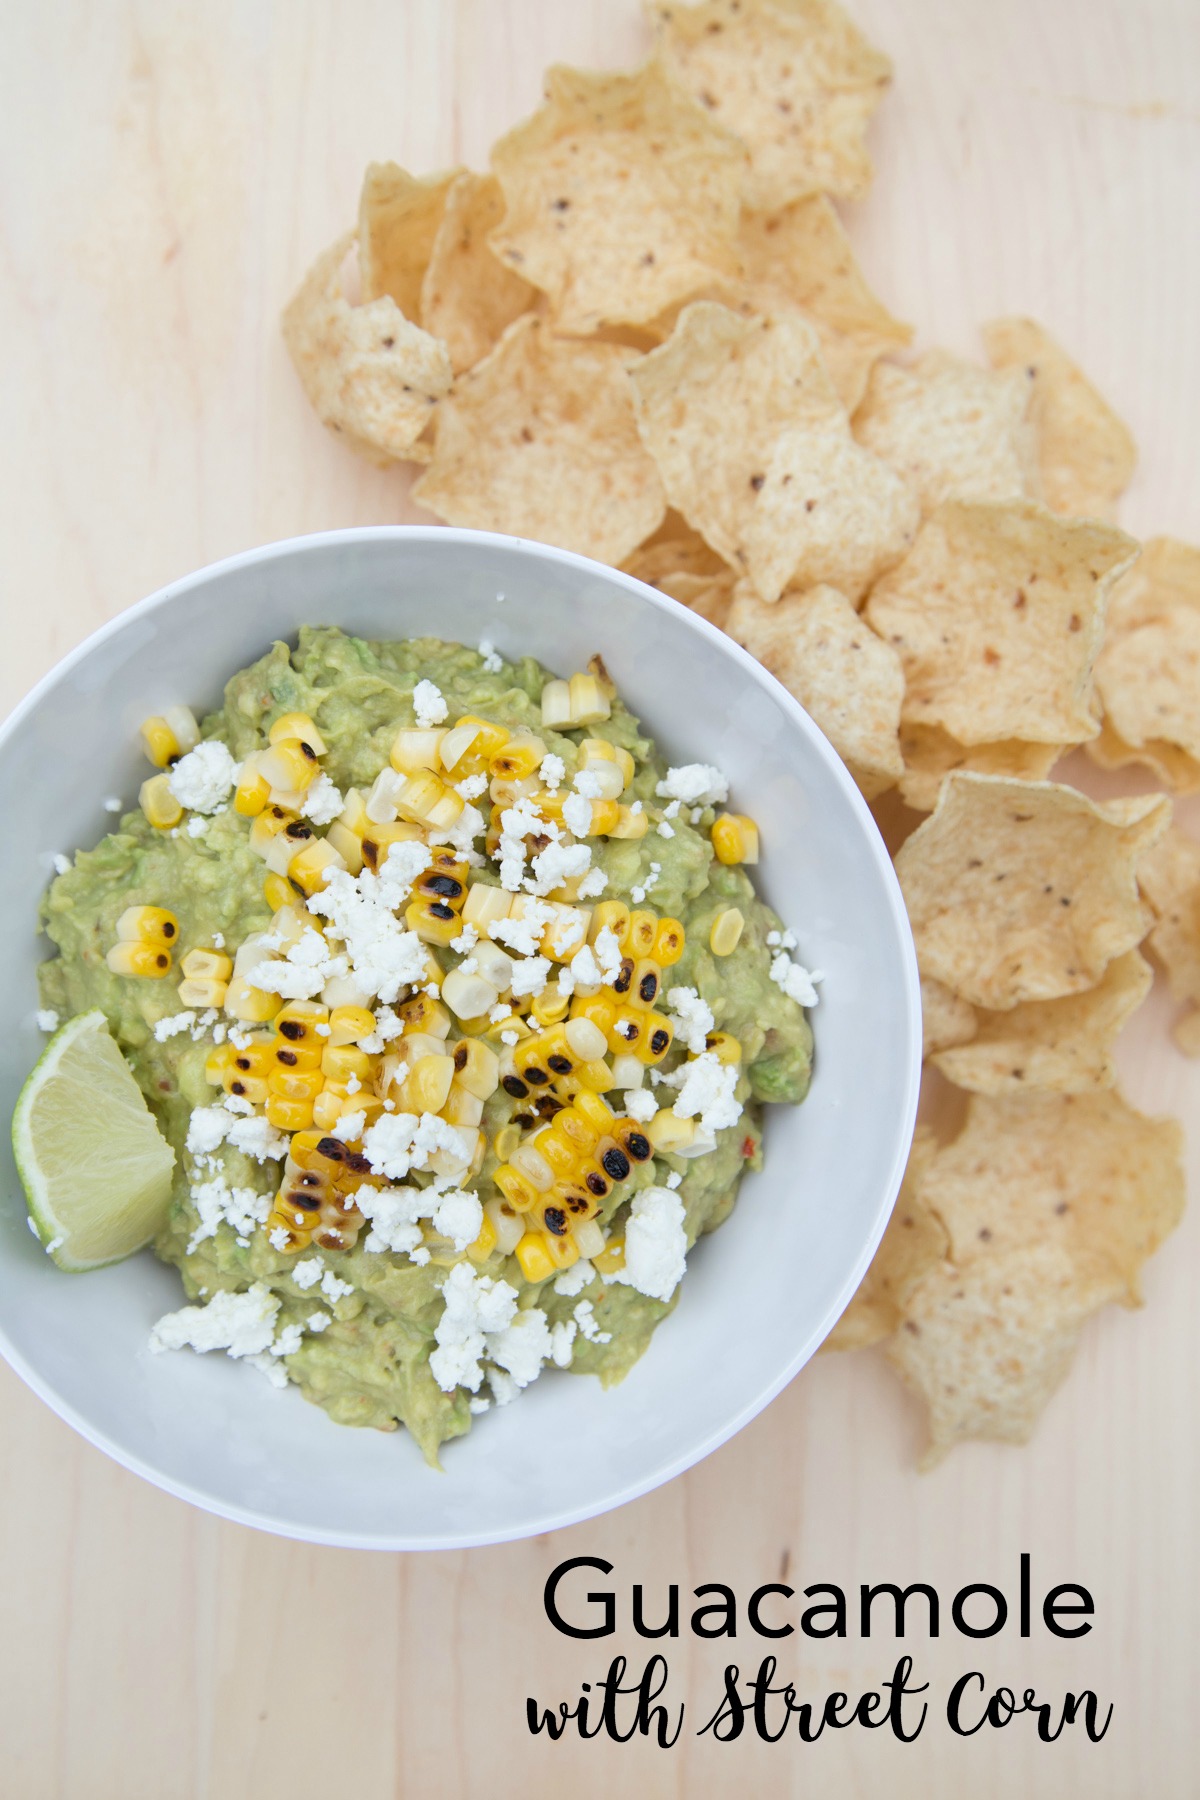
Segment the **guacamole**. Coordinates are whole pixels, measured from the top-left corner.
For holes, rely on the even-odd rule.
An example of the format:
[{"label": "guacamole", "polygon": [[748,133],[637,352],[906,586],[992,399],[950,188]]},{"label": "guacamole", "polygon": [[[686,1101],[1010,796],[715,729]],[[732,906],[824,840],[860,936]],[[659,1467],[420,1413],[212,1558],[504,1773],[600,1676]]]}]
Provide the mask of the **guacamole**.
[{"label": "guacamole", "polygon": [[[635,1238],[653,1262],[661,1223],[681,1203],[680,1252],[729,1216],[744,1168],[759,1166],[761,1104],[802,1101],[809,1083],[812,1038],[783,946],[794,944],[739,864],[717,860],[710,833],[719,808],[705,792],[686,800],[690,770],[673,772],[598,671],[608,714],[577,726],[542,701],[552,676],[536,662],[431,639],[370,643],[329,628],[307,628],[229,680],[222,708],[201,722],[201,747],[226,746],[238,786],[216,802],[197,781],[179,824],[155,826],[140,808],[51,884],[42,921],[58,952],[39,969],[43,1005],[64,1017],[101,1007],[177,1157],[173,1202],[155,1251],[178,1269],[190,1303],[252,1293],[267,1307],[273,1348],[264,1361],[341,1423],[410,1430],[429,1460],[490,1404],[507,1399],[531,1374],[515,1340],[542,1346],[534,1361],[618,1382],[642,1353],[679,1293],[669,1275],[631,1284]],[[441,980],[478,966],[481,935],[455,919],[453,941],[423,940],[436,966],[418,990],[370,976],[346,918],[374,877],[340,867],[323,916],[320,885],[307,895],[311,926],[325,928],[329,999],[385,1022],[360,1040],[373,1074],[339,1089],[347,1129],[331,1154],[357,1160],[359,1185],[340,1196],[353,1228],[323,1245],[281,1224],[277,1193],[304,1176],[297,1158],[227,1077],[237,1044],[259,1046],[273,1032],[270,1019],[185,1007],[176,982],[113,972],[111,949],[131,908],[165,908],[178,922],[177,957],[204,950],[219,962],[258,940],[282,991],[266,1002],[333,1017],[318,995],[290,1002],[280,950],[280,872],[264,895],[264,812],[255,813],[250,776],[275,724],[296,715],[315,724],[322,784],[343,829],[315,810],[305,843],[347,844],[346,823],[369,835],[361,803],[394,763],[398,734],[439,736],[464,718],[500,728],[517,752],[542,759],[529,778],[462,780],[464,812],[441,838],[446,868],[471,864],[467,902],[476,885],[537,895],[537,855],[574,839],[581,799],[622,824],[579,839],[591,848],[587,876],[568,873],[542,896],[588,915],[679,922],[683,954],[662,971],[653,1015],[673,1042],[641,1075],[614,1049],[639,1101],[611,1083],[603,1058],[589,1063],[599,1094],[626,1136],[590,1189],[588,1256],[564,1260],[574,1222],[547,1209],[540,1242],[562,1261],[549,1270],[488,1231],[504,1192],[526,1192],[503,1158],[574,1104],[584,1072],[538,1089],[520,1075],[560,980],[559,1017],[595,1016],[597,984],[578,951],[546,959],[512,933],[513,998],[471,1019],[451,1016],[443,1050],[479,1043],[469,1055],[509,1072],[483,1100],[476,1151],[449,1191],[469,1225],[454,1227],[451,1209],[390,1234],[383,1219],[387,1199],[447,1187],[434,1151],[394,1165],[371,1144],[393,1143],[402,1108],[373,1091],[406,1092],[399,1017],[414,990],[437,1008]],[[576,775],[585,742],[633,767],[615,807]],[[636,1133],[672,1123],[693,1070],[692,1147],[648,1146]],[[720,956],[709,945],[715,919],[734,908],[744,921],[734,948]],[[724,1123],[705,1133],[706,1090],[721,1090]],[[524,831],[521,805],[542,805],[556,824]],[[255,1127],[222,1135],[220,1108]],[[441,892],[421,875],[436,928]],[[484,1225],[468,1248],[461,1243],[485,1200]],[[271,805],[300,809],[274,782]],[[396,916],[414,917],[405,886]],[[284,914],[306,911],[299,887]],[[217,1121],[216,1132],[197,1131],[195,1117]],[[475,1305],[461,1330],[447,1321]],[[314,754],[288,739],[287,756]],[[416,832],[390,850],[412,850]]]}]

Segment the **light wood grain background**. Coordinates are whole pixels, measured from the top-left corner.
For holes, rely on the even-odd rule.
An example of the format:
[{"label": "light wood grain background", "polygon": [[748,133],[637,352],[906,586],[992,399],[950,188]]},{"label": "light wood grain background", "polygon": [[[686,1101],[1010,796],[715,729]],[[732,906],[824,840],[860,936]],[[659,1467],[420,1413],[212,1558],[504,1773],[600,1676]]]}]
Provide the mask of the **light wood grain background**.
[{"label": "light wood grain background", "polygon": [[[269,1800],[323,1796],[767,1795],[1188,1800],[1200,1791],[1196,1738],[1200,1217],[1193,1215],[1147,1275],[1147,1310],[1097,1320],[1031,1448],[967,1447],[926,1478],[912,1472],[919,1420],[876,1358],[821,1358],[744,1434],[684,1479],[604,1520],[525,1544],[449,1556],[383,1557],[293,1546],[207,1518],[131,1477],[78,1440],[4,1369],[0,1373],[0,1795],[9,1800]],[[275,331],[278,309],[313,254],[352,219],[363,164],[390,155],[417,169],[485,158],[489,141],[535,103],[545,63],[628,64],[645,42],[633,0],[10,0],[0,8],[0,595],[5,625],[0,700],[7,705],[89,629],[161,583],[226,553],[300,531],[413,517],[404,478],[364,468],[324,435],[302,404]],[[1196,454],[1200,396],[1200,11],[1195,0],[861,0],[857,15],[895,60],[898,80],[874,132],[879,180],[850,225],[881,295],[929,341],[971,350],[975,321],[1009,309],[1035,312],[1075,350],[1135,429],[1143,459],[1123,520],[1135,530],[1200,534]],[[934,1701],[968,1667],[1049,1698],[1090,1685],[1117,1708],[1107,1740],[1039,1744],[1027,1722],[957,1740],[935,1716],[914,1746],[856,1730],[804,1745],[682,1739],[676,1750],[527,1738],[524,1697],[563,1698],[603,1670],[611,1646],[575,1644],[554,1634],[540,1612],[544,1576],[566,1555],[606,1555],[621,1582],[733,1583],[891,1580],[1015,1587],[1019,1551],[1032,1553],[1035,1584],[1083,1580],[1098,1602],[1090,1638],[908,1641]],[[1200,1074],[1168,1048],[1159,993],[1130,1028],[1121,1058],[1128,1092],[1147,1107],[1196,1114]],[[780,1663],[806,1693],[871,1685],[891,1671],[898,1645],[878,1634],[869,1643],[783,1644]],[[673,1692],[702,1720],[715,1701],[727,1647],[684,1640],[669,1649]],[[762,1647],[744,1635],[730,1654],[748,1667]]]}]

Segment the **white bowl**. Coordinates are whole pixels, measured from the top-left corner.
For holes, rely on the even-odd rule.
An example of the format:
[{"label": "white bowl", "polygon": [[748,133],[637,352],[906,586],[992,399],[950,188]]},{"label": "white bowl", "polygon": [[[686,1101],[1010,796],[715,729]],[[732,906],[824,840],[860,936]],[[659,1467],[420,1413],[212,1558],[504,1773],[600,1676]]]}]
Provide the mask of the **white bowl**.
[{"label": "white bowl", "polygon": [[625,699],[674,762],[713,761],[730,777],[733,802],[759,820],[765,852],[755,879],[800,940],[799,960],[823,973],[812,1090],[801,1108],[768,1108],[765,1170],[745,1180],[732,1219],[693,1250],[678,1306],[624,1384],[606,1394],[595,1379],[551,1374],[444,1450],[445,1473],[429,1471],[409,1437],[340,1428],[318,1408],[222,1355],[147,1354],[151,1322],[183,1301],[178,1275],[149,1254],[82,1277],[60,1273],[30,1236],[6,1132],[0,1212],[0,1350],[37,1393],[91,1442],[164,1489],[229,1518],[313,1542],[390,1549],[447,1548],[492,1543],[550,1530],[613,1508],[687,1469],[750,1421],[797,1373],[836,1321],[869,1263],[899,1187],[915,1113],[920,1057],[919,990],[910,933],[891,864],[864,803],[832,747],[786,691],[731,640],[655,590],[575,555],[522,540],[446,528],[384,527],[305,537],[238,556],[186,578],[120,615],[65,659],[0,729],[0,779],[9,849],[3,890],[2,981],[20,1025],[0,1042],[0,1095],[7,1116],[40,1048],[34,966],[49,946],[36,932],[37,907],[56,853],[94,844],[111,824],[101,800],[117,793],[131,806],[146,769],[136,745],[139,721],[169,704],[216,705],[226,678],[305,623],[330,623],[371,638],[434,634],[475,645],[483,636],[567,674],[599,649]]}]

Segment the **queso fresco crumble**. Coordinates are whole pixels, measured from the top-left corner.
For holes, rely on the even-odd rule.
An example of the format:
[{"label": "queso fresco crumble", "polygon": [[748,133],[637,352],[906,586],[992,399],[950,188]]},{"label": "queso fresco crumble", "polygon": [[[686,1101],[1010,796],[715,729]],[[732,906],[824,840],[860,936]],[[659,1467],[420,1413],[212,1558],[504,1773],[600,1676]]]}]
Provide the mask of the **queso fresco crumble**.
[{"label": "queso fresco crumble", "polygon": [[202,723],[181,706],[146,721],[141,734],[156,771],[108,837],[60,866],[42,914],[58,954],[40,968],[44,1026],[99,1006],[178,1158],[171,1208],[155,1250],[179,1269],[189,1303],[156,1323],[151,1350],[223,1351],[300,1390],[342,1423],[409,1428],[427,1457],[551,1366],[621,1379],[674,1303],[692,1244],[729,1216],[743,1169],[759,1164],[761,1104],[803,1100],[810,1076],[814,979],[795,957],[796,939],[757,897],[746,870],[759,856],[754,822],[730,810],[724,776],[705,762],[669,768],[617,696],[601,661],[560,680],[535,661],[428,639],[374,644],[312,627],[230,680],[222,709]]}]

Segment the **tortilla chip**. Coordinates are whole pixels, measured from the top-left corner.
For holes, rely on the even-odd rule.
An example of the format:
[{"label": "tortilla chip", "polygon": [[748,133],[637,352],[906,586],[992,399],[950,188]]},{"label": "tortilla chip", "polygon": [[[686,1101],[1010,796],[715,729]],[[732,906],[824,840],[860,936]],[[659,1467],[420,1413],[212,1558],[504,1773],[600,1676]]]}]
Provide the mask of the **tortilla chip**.
[{"label": "tortilla chip", "polygon": [[937,1149],[937,1137],[926,1127],[917,1125],[904,1179],[887,1227],[867,1273],[848,1306],[821,1347],[825,1351],[865,1348],[887,1339],[900,1324],[909,1295],[924,1276],[945,1259],[950,1238],[936,1215],[925,1205],[921,1191],[921,1178]]},{"label": "tortilla chip", "polygon": [[1018,366],[1026,368],[1034,384],[1031,415],[1038,432],[1041,485],[1046,504],[1057,513],[1105,520],[1114,518],[1116,502],[1129,483],[1136,461],[1136,448],[1131,434],[1080,370],[1043,328],[1027,318],[1006,318],[984,325],[982,335],[989,360],[996,369]]},{"label": "tortilla chip", "polygon": [[1112,961],[1094,988],[1055,1000],[1027,1002],[1007,1011],[976,1014],[977,1030],[971,1042],[941,1049],[932,1059],[941,1073],[958,1087],[990,1095],[1025,1092],[1036,1089],[1072,1094],[1113,1087],[1116,1077],[1113,1054],[1117,1038],[1130,1017],[1144,1001],[1152,984],[1152,968],[1135,949]]},{"label": "tortilla chip", "polygon": [[1106,634],[1094,673],[1105,716],[1101,735],[1090,748],[1095,762],[1109,768],[1136,761],[1148,765],[1163,783],[1179,794],[1200,791],[1200,551],[1173,540],[1159,539],[1147,544],[1140,559],[1115,587],[1110,602]]},{"label": "tortilla chip", "polygon": [[421,285],[419,319],[424,328],[446,343],[456,374],[472,367],[492,349],[506,327],[535,303],[537,291],[497,258],[487,240],[504,219],[504,200],[496,177],[465,171],[452,181]]},{"label": "tortilla chip", "polygon": [[440,411],[433,462],[412,492],[418,501],[452,524],[527,536],[616,564],[659,525],[666,508],[657,472],[637,433],[626,370],[635,355],[618,347],[554,338],[546,322],[527,314],[509,326],[491,355],[461,378]]},{"label": "tortilla chip", "polygon": [[898,727],[904,684],[898,656],[864,622],[847,600],[832,587],[824,586],[787,594],[773,607],[761,602],[743,582],[737,589],[725,629],[787,687],[829,739],[868,799],[892,785],[904,769],[898,745]]},{"label": "tortilla chip", "polygon": [[417,179],[395,163],[370,163],[364,176],[359,208],[359,265],[362,301],[367,302],[389,295],[408,319],[430,329],[420,310],[422,284],[450,190],[457,177],[458,170]]},{"label": "tortilla chip", "polygon": [[692,574],[686,571],[674,571],[663,574],[656,584],[661,591],[698,614],[719,629],[726,630],[735,588],[735,578],[730,570],[709,576]]},{"label": "tortilla chip", "polygon": [[833,0],[709,0],[699,5],[681,5],[672,0],[651,0],[650,13],[657,26],[660,49],[670,71],[716,119],[742,139],[751,151],[744,198],[749,206],[769,210],[821,190],[845,198],[859,198],[869,186],[872,172],[864,141],[865,129],[891,75],[890,61],[870,45]]},{"label": "tortilla chip", "polygon": [[663,575],[684,573],[695,576],[713,576],[729,572],[726,563],[677,512],[669,510],[660,527],[622,563],[623,570],[650,585],[657,585]]},{"label": "tortilla chip", "polygon": [[1091,673],[1102,638],[1106,595],[1114,577],[1137,551],[1134,541],[1110,526],[1059,519],[1029,500],[998,503],[945,501],[925,523],[909,557],[876,585],[867,606],[867,619],[897,650],[905,667],[905,722],[941,726],[961,744],[973,745],[1015,738],[1030,743],[1074,744],[1095,736],[1100,726]]},{"label": "tortilla chip", "polygon": [[900,730],[900,750],[906,766],[898,787],[908,807],[927,812],[936,806],[944,777],[953,770],[1004,776],[1027,781],[1044,781],[1062,753],[1059,745],[1029,744],[1016,740],[1001,740],[970,747],[961,745],[940,727],[914,724],[902,719]]},{"label": "tortilla chip", "polygon": [[1190,610],[1200,606],[1200,549],[1173,538],[1159,537],[1146,540],[1136,561],[1113,586],[1109,601],[1107,623],[1109,634],[1131,632],[1141,626],[1168,620],[1179,606]]},{"label": "tortilla chip", "polygon": [[886,1349],[891,1362],[929,1408],[930,1440],[925,1466],[938,1461],[955,1442],[976,1436],[1024,1443],[1067,1370],[1084,1320],[1106,1303],[1138,1304],[1140,1268],[1178,1223],[1185,1203],[1181,1129],[1175,1120],[1144,1118],[1114,1092],[1101,1095],[974,1096],[960,1137],[937,1151],[921,1175],[921,1196],[950,1233],[949,1255],[908,1294],[904,1322]]},{"label": "tortilla chip", "polygon": [[1023,368],[998,372],[980,368],[941,351],[931,351],[911,367],[879,361],[872,371],[865,397],[853,420],[856,439],[892,466],[912,487],[926,515],[949,497],[992,502],[1039,495],[1035,437],[1027,418],[1032,384]]},{"label": "tortilla chip", "polygon": [[379,464],[411,455],[438,402],[451,386],[452,370],[445,346],[404,317],[394,301],[386,295],[359,306],[350,306],[343,288],[343,266],[356,237],[348,232],[318,259],[282,315],[283,337],[307,395],[319,418],[351,447]]},{"label": "tortilla chip", "polygon": [[1004,1012],[1025,1001],[1053,999],[1094,986],[1110,961],[1138,945],[1152,917],[1138,896],[1138,865],[1167,828],[1171,808],[1165,797],[1147,796],[1098,804],[1071,787],[955,772],[946,777],[936,810],[901,847],[895,861],[923,972],[978,1006]]},{"label": "tortilla chip", "polygon": [[803,588],[829,583],[853,601],[911,544],[917,521],[916,505],[897,476],[853,441],[845,412],[826,372],[815,330],[798,316],[749,320],[711,301],[685,307],[669,341],[631,369],[640,431],[662,474],[669,501],[728,563],[748,576],[760,598],[773,603],[788,586]]},{"label": "tortilla chip", "polygon": [[1146,942],[1149,951],[1166,973],[1173,998],[1195,1004],[1176,1022],[1172,1032],[1180,1049],[1189,1056],[1200,1055],[1200,937],[1200,844],[1173,827],[1156,845],[1139,866],[1139,884],[1156,920]]},{"label": "tortilla chip", "polygon": [[970,1042],[977,1030],[977,1017],[975,1008],[941,983],[927,976],[921,975],[921,990],[923,1034],[923,1057],[928,1060],[941,1050]]},{"label": "tortilla chip", "polygon": [[491,235],[492,250],[509,268],[548,295],[560,330],[585,334],[605,323],[639,324],[721,276],[736,273],[739,189],[746,158],[743,147],[670,79],[657,61],[631,75],[591,74],[557,65],[546,72],[546,105],[494,145],[491,160],[508,208],[504,220]]},{"label": "tortilla chip", "polygon": [[1200,1057],[1200,1010],[1192,1009],[1180,1018],[1173,1027],[1172,1032],[1175,1042],[1182,1053],[1190,1057]]}]

